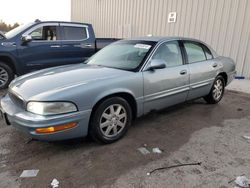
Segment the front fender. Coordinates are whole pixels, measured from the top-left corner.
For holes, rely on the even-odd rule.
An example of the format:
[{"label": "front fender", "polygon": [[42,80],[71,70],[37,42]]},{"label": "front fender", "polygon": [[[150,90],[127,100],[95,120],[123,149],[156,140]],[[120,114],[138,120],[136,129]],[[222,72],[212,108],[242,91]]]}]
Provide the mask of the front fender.
[{"label": "front fender", "polygon": [[136,105],[136,111],[137,109],[136,116],[138,117],[142,115],[143,115],[143,96],[138,97],[136,98],[135,94],[130,90],[126,88],[115,88],[117,89],[109,90],[105,91],[99,94],[95,99],[92,108],[100,101],[105,98],[113,95],[124,94],[128,94],[134,98]]},{"label": "front fender", "polygon": [[94,104],[98,103],[101,99],[108,97],[108,96],[120,93],[126,93],[131,95],[136,101],[136,98],[132,91],[126,88],[116,88],[112,90],[108,90],[103,92],[98,95],[97,96],[94,100]]},{"label": "front fender", "polygon": [[4,61],[5,63],[10,64],[10,66],[14,67],[15,71],[15,72],[17,75],[21,75],[22,73],[22,66],[16,62],[18,62],[18,61],[12,53],[6,52],[0,52],[0,61]]}]

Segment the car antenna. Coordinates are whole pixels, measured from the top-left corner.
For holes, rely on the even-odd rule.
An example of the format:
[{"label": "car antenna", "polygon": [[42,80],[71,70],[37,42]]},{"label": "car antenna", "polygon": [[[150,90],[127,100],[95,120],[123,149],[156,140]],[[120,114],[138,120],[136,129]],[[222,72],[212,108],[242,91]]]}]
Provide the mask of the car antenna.
[{"label": "car antenna", "polygon": [[36,19],[35,22],[37,23],[42,22],[38,19]]}]

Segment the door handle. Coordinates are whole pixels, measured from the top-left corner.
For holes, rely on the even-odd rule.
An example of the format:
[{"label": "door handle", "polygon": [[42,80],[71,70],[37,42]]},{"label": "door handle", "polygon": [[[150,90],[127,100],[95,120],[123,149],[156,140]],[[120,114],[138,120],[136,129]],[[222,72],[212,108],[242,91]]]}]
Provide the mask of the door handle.
[{"label": "door handle", "polygon": [[54,48],[60,48],[62,46],[58,45],[52,45],[49,47]]},{"label": "door handle", "polygon": [[66,44],[62,45],[61,47],[66,48],[64,47],[69,47],[69,45],[64,45]]},{"label": "door handle", "polygon": [[180,70],[180,75],[184,75],[187,74],[187,70],[182,70],[181,72]]},{"label": "door handle", "polygon": [[218,65],[219,64],[215,63],[212,65],[214,68],[218,66]]},{"label": "door handle", "polygon": [[86,44],[83,46],[88,47],[92,47],[92,45],[90,44]]}]

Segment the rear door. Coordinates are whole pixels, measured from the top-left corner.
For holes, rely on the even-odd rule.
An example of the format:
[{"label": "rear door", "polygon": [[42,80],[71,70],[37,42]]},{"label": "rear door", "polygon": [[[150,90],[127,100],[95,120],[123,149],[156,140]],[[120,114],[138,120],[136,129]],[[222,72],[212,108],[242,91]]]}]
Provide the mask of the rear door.
[{"label": "rear door", "polygon": [[190,90],[188,96],[188,100],[204,96],[208,94],[209,93],[212,86],[214,80],[217,74],[218,68],[219,70],[219,66],[213,59],[213,57],[211,52],[204,44],[197,42],[185,40],[183,42],[185,53],[188,62],[190,73]]},{"label": "rear door", "polygon": [[53,66],[61,65],[61,52],[60,54],[61,45],[59,28],[59,24],[57,23],[42,23],[37,25],[36,25],[23,34],[24,35],[29,35],[33,38],[30,42],[22,43],[17,48],[18,53],[20,60],[26,67],[27,72]]},{"label": "rear door", "polygon": [[89,33],[89,29],[87,25],[79,24],[60,23],[60,25],[62,36],[62,53],[64,58],[64,62],[68,64],[69,63],[79,63],[84,61],[94,54],[95,52],[95,42],[93,41],[93,37],[90,37]]},{"label": "rear door", "polygon": [[143,71],[144,83],[144,113],[148,113],[152,110],[156,110],[160,109],[179,103],[183,102],[186,100],[189,88],[189,74],[188,65],[184,64],[184,61],[178,41],[174,40],[174,41],[165,42],[160,45],[156,50],[151,58],[152,59],[160,59],[166,61],[166,68],[162,69],[150,70],[146,70],[147,68]]}]

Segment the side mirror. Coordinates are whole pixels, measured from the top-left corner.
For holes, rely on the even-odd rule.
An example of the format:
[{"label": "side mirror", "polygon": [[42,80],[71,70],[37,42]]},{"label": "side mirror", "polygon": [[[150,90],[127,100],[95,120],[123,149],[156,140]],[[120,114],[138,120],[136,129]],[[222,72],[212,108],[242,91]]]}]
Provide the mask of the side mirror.
[{"label": "side mirror", "polygon": [[147,69],[147,70],[151,70],[160,69],[166,68],[166,62],[164,60],[158,59],[155,59],[151,60],[151,61]]},{"label": "side mirror", "polygon": [[21,39],[23,43],[26,43],[32,41],[32,36],[30,35],[24,35],[24,37],[23,35]]}]

